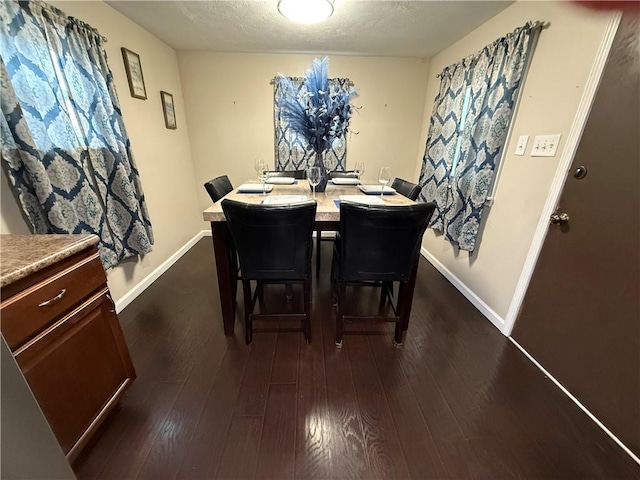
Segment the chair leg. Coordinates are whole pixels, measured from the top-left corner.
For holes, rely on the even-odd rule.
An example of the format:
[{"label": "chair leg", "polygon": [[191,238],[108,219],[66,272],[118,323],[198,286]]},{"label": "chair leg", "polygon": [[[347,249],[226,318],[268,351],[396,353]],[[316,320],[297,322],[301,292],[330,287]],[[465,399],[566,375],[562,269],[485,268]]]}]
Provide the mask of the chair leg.
[{"label": "chair leg", "polygon": [[319,278],[320,269],[321,261],[321,232],[320,230],[316,230],[316,278]]},{"label": "chair leg", "polygon": [[337,275],[335,269],[336,269],[335,262],[335,250],[334,253],[334,258],[332,259],[331,266],[330,276],[331,296],[332,304],[334,307],[338,305],[338,282]]},{"label": "chair leg", "polygon": [[311,280],[306,280],[303,287],[304,293],[304,306],[305,318],[304,323],[305,337],[307,344],[311,343]]},{"label": "chair leg", "polygon": [[402,322],[396,322],[395,327],[393,345],[397,348],[401,348],[403,345],[403,334],[404,330]]},{"label": "chair leg", "polygon": [[[406,306],[403,296],[404,291],[405,293],[406,286],[405,282],[399,282],[397,306],[398,314],[401,318],[405,316],[405,310]],[[408,325],[409,319],[407,318],[402,324],[403,331],[406,331],[408,329]]]},{"label": "chair leg", "polygon": [[343,329],[344,311],[344,307],[346,299],[346,283],[339,283],[338,290],[338,306],[336,318],[336,348],[342,348],[343,342]]},{"label": "chair leg", "polygon": [[261,309],[264,309],[265,304],[264,299],[264,284],[259,282],[257,282],[257,286],[256,286],[258,297],[259,304]]},{"label": "chair leg", "polygon": [[[252,339],[252,323],[251,316],[253,308],[253,304],[251,296],[251,290],[250,281],[242,279],[243,289],[244,302],[245,318],[245,341],[247,345],[251,343]],[[258,285],[256,288],[260,288]]]},{"label": "chair leg", "polygon": [[379,306],[379,310],[382,310],[385,305],[387,293],[387,286],[386,282],[382,282],[381,286],[380,299]]},{"label": "chair leg", "polygon": [[388,283],[387,281],[387,294],[390,301],[392,301],[392,300],[394,296],[394,283],[393,281],[389,281]]},{"label": "chair leg", "polygon": [[238,272],[239,269],[238,262],[237,252],[234,245],[231,241],[230,248],[230,266],[231,264],[233,278],[232,283],[232,293],[234,300],[237,298],[237,290],[239,277]]}]

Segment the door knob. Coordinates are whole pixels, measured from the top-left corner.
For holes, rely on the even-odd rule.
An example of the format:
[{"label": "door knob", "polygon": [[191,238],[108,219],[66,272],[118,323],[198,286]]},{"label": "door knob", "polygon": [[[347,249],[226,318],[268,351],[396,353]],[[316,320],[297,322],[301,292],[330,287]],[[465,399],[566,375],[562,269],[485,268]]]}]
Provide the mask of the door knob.
[{"label": "door knob", "polygon": [[574,172],[574,177],[577,179],[582,179],[587,176],[588,171],[586,166],[578,166]]},{"label": "door knob", "polygon": [[569,222],[570,218],[568,214],[564,212],[560,213],[555,213],[551,214],[550,218],[550,222],[553,224],[559,225],[561,224],[565,224]]}]

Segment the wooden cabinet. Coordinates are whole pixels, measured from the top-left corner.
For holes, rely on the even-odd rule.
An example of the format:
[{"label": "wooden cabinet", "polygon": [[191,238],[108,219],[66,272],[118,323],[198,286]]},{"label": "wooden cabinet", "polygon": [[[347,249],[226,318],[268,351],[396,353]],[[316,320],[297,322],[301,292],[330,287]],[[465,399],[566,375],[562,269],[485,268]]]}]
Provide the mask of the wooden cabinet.
[{"label": "wooden cabinet", "polygon": [[70,461],[74,459],[134,379],[135,373],[106,283],[106,277],[94,245],[65,259],[2,288],[1,316],[2,333],[64,452]]}]

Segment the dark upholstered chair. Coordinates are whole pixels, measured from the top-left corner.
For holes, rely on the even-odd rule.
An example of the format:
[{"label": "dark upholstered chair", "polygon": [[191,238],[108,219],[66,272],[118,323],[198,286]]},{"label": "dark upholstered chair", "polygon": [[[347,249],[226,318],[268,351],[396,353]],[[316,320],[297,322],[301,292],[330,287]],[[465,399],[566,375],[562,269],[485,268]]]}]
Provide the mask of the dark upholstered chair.
[{"label": "dark upholstered chair", "polygon": [[[227,175],[222,175],[211,180],[203,185],[214,203],[218,202],[227,194],[233,191],[233,187]],[[234,244],[232,240],[229,245],[234,271],[239,279],[237,256]],[[234,297],[236,291],[234,287]],[[237,285],[236,281],[233,285]]]},{"label": "dark upholstered chair", "polygon": [[306,170],[279,170],[277,171],[269,171],[268,173],[269,177],[292,177],[296,179],[306,179],[307,175]]},{"label": "dark upholstered chair", "polygon": [[[319,277],[320,268],[321,264],[321,241],[333,241],[333,238],[322,238],[319,228],[316,232],[316,276]],[[329,179],[338,178],[356,178],[355,172],[352,170],[350,171],[333,171],[328,174]]]},{"label": "dark upholstered chair", "polygon": [[233,187],[227,175],[223,175],[216,178],[204,184],[204,186],[208,193],[214,203],[218,201],[233,190]]},{"label": "dark upholstered chair", "polygon": [[391,186],[393,188],[399,193],[408,198],[414,201],[418,199],[421,189],[419,185],[412,183],[400,178],[395,178]]},{"label": "dark upholstered chair", "polygon": [[[237,249],[242,275],[245,315],[245,338],[247,345],[252,341],[253,323],[254,318],[278,320],[285,318],[302,320],[304,335],[308,344],[311,339],[310,323],[311,305],[311,261],[313,245],[312,236],[317,204],[313,201],[293,205],[269,206],[250,204],[224,199],[221,204]],[[294,284],[303,284],[304,309],[303,313],[269,314],[254,314],[255,303],[264,285],[273,283]],[[252,295],[251,280],[257,283],[256,289]]]},{"label": "dark upholstered chair", "polygon": [[[343,327],[344,321],[383,321],[396,323],[394,339],[394,345],[401,345],[403,332],[407,326],[401,324],[402,313],[411,306],[402,303],[404,289],[418,256],[422,237],[435,208],[433,203],[424,203],[406,206],[368,206],[345,202],[340,203],[340,236],[334,247],[334,255],[332,267],[332,281],[337,292],[336,345],[342,347]],[[346,287],[351,284],[382,287],[380,307],[384,306],[387,296],[390,301],[393,315],[363,316],[346,315]],[[393,282],[400,282],[398,300],[394,302],[392,290]]]}]

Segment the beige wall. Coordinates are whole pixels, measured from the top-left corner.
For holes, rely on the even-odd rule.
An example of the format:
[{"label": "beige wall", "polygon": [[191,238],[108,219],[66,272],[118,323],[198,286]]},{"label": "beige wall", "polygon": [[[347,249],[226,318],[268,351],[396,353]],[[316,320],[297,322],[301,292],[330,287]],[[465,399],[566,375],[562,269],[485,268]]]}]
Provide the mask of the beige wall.
[{"label": "beige wall", "polygon": [[[192,164],[177,56],[174,50],[103,2],[59,2],[52,2],[67,13],[89,23],[108,38],[106,49],[118,92],[125,122],[141,177],[154,230],[155,242],[153,251],[142,258],[128,260],[108,272],[109,286],[116,301],[173,254],[203,228],[197,200],[195,179]],[[134,99],[130,95],[120,49],[124,46],[140,55],[147,92],[147,100]],[[3,233],[27,233],[28,230],[12,197],[3,172],[0,228]],[[159,90],[173,93],[177,116],[177,130],[165,129]]]},{"label": "beige wall", "polygon": [[[254,159],[262,157],[274,165],[273,107],[273,87],[268,83],[278,73],[293,76],[302,75],[315,56],[298,55],[226,54],[206,52],[180,52],[179,59],[190,137],[201,209],[208,207],[211,202],[201,184],[219,175],[227,174],[234,185],[255,176]],[[353,80],[360,94],[353,103],[362,107],[353,117],[352,128],[359,135],[351,135],[348,140],[348,165],[357,160],[365,160],[365,178],[376,178],[380,165],[390,165],[394,176],[409,178],[414,176],[414,166],[420,143],[420,130],[429,66],[427,60],[398,58],[330,56],[330,77],[348,77]]]},{"label": "beige wall", "polygon": [[[445,67],[477,51],[490,42],[530,20],[550,21],[550,27],[542,31],[522,93],[520,107],[514,122],[511,138],[507,141],[503,166],[493,206],[484,210],[484,228],[478,248],[472,255],[454,250],[450,243],[428,229],[422,245],[470,290],[504,320],[511,301],[552,181],[597,51],[603,37],[610,15],[591,12],[574,6],[567,2],[517,2],[452,46],[431,59],[431,70],[434,75]],[[559,133],[563,136],[556,156],[552,158],[534,158],[529,156],[534,135]],[[422,147],[416,167],[416,176],[420,169],[429,120],[440,82],[431,74],[428,87],[422,127]],[[518,136],[531,135],[525,156],[513,155]]]}]

